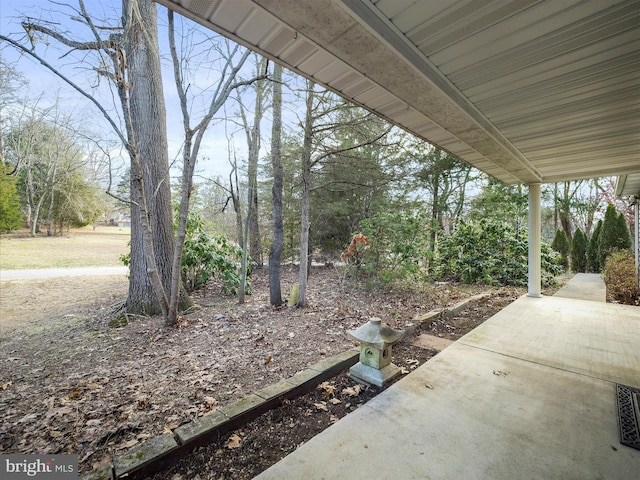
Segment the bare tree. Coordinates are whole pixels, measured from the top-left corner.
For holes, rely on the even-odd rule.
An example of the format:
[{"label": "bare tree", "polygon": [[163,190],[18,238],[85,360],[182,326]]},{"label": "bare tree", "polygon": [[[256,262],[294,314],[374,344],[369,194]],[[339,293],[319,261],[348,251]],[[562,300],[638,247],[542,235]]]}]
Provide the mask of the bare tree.
[{"label": "bare tree", "polygon": [[38,34],[51,38],[70,49],[68,53],[75,52],[97,53],[94,69],[100,77],[108,77],[113,83],[121,112],[124,129],[97,99],[32,50],[4,36],[0,38],[33,57],[86,98],[101,112],[127,150],[130,160],[132,232],[129,292],[125,309],[130,313],[162,313],[166,319],[169,315],[169,295],[174,242],[172,223],[166,129],[165,121],[166,117],[161,79],[155,3],[150,0],[123,0],[122,24],[117,26],[97,26],[87,11],[83,0],[79,0],[78,7],[72,14],[75,20],[86,26],[93,37],[91,41],[79,42],[45,25],[30,20],[22,22],[34,50]]},{"label": "bare tree", "polygon": [[239,72],[249,56],[251,52],[237,45],[232,47],[228,41],[223,42],[227,49],[224,53],[226,59],[217,84],[211,97],[207,111],[194,127],[191,126],[189,103],[187,96],[189,85],[185,81],[185,72],[181,65],[176,46],[174,14],[170,9],[168,13],[169,41],[173,63],[174,77],[180,100],[184,128],[183,163],[177,239],[173,259],[173,274],[168,322],[174,324],[177,318],[177,308],[179,296],[181,255],[186,235],[186,226],[193,181],[193,176],[201,144],[205,133],[215,115],[224,104],[234,90],[257,80],[257,77],[244,81],[239,79]]},{"label": "bare tree", "polygon": [[281,290],[280,271],[281,255],[284,242],[283,213],[283,171],[281,149],[282,125],[282,79],[283,67],[275,63],[272,79],[273,93],[272,107],[273,113],[271,140],[271,160],[273,172],[272,201],[273,223],[273,242],[270,249],[269,258],[269,271],[270,305],[279,306],[283,303]]},{"label": "bare tree", "polygon": [[[248,240],[251,259],[259,266],[263,266],[262,249],[259,227],[258,198],[257,180],[258,176],[258,165],[261,142],[261,123],[265,107],[267,82],[263,73],[262,78],[253,84],[255,94],[254,113],[251,125],[248,120],[245,107],[241,97],[237,97],[248,148],[248,157],[247,174],[250,187],[247,203],[250,207]],[[256,58],[256,77],[261,76],[261,72],[266,72],[268,61],[264,58],[260,59]]]}]

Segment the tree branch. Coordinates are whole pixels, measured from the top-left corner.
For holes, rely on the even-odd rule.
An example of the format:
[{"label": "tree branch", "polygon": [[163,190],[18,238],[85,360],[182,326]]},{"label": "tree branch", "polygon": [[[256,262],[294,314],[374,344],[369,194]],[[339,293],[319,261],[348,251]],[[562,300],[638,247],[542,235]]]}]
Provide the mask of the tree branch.
[{"label": "tree branch", "polygon": [[124,145],[128,144],[126,139],[114,121],[98,101],[93,97],[47,62],[37,54],[28,49],[19,43],[5,36],[0,34],[0,41],[4,41],[32,57],[73,88],[97,107],[112,127]]}]

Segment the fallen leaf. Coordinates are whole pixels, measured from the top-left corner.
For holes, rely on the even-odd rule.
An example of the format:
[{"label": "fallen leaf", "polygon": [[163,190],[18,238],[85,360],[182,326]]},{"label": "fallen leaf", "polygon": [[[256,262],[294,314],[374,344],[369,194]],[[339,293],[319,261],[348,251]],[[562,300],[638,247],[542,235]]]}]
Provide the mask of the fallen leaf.
[{"label": "fallen leaf", "polygon": [[410,359],[406,360],[406,363],[410,365],[419,365],[420,363],[420,361],[413,359]]},{"label": "fallen leaf", "polygon": [[30,413],[32,414],[27,414],[21,418],[18,422],[19,423],[25,423],[35,419],[38,418],[38,414],[34,413]]},{"label": "fallen leaf", "polygon": [[332,404],[335,405],[342,403],[342,401],[337,398],[332,398],[328,401]]},{"label": "fallen leaf", "polygon": [[410,369],[409,371],[408,369],[404,367],[400,367],[401,374],[405,375],[409,373],[410,373]]},{"label": "fallen leaf", "polygon": [[358,384],[353,387],[347,387],[340,392],[344,395],[353,396],[359,396],[363,388],[363,386],[359,384]]},{"label": "fallen leaf", "polygon": [[225,447],[229,449],[233,449],[241,447],[242,443],[242,439],[236,434],[232,434],[229,438],[226,444],[225,443]]},{"label": "fallen leaf", "polygon": [[326,402],[322,402],[318,403],[314,403],[314,405],[316,408],[316,409],[324,411],[328,411],[328,409],[326,405]]},{"label": "fallen leaf", "polygon": [[8,382],[1,385],[2,390],[5,390],[13,385],[13,383],[12,382]]},{"label": "fallen leaf", "polygon": [[164,427],[163,430],[164,433],[168,433],[173,434],[173,430],[179,426],[181,424],[177,423],[173,423]]},{"label": "fallen leaf", "polygon": [[112,457],[109,455],[107,455],[103,457],[99,461],[92,463],[92,467],[94,470],[99,468],[110,463],[112,461]]},{"label": "fallen leaf", "polygon": [[136,439],[132,439],[120,446],[122,447],[120,448],[127,449],[131,448],[139,443],[140,442]]},{"label": "fallen leaf", "polygon": [[52,409],[47,412],[46,417],[47,419],[55,417],[60,417],[71,414],[74,410],[73,408],[69,407],[60,407],[58,408]]},{"label": "fallen leaf", "polygon": [[497,370],[493,370],[493,374],[499,376],[506,376],[510,373],[508,372]]},{"label": "fallen leaf", "polygon": [[268,365],[271,362],[272,358],[273,357],[270,356],[266,357],[264,361],[264,365]]},{"label": "fallen leaf", "polygon": [[70,399],[74,399],[80,397],[82,394],[82,392],[78,390],[76,390],[69,393],[68,398]]},{"label": "fallen leaf", "polygon": [[322,394],[323,398],[326,398],[335,394],[335,386],[332,385],[327,382],[322,382],[317,388],[322,390]]}]

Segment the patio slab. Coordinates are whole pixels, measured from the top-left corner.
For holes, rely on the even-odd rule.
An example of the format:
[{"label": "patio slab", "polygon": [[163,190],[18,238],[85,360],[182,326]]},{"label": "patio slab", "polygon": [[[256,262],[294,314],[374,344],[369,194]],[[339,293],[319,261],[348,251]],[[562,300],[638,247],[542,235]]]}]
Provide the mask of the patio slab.
[{"label": "patio slab", "polygon": [[522,297],[365,405],[332,426],[256,478],[261,479],[308,479],[361,478],[384,479],[476,479],[551,478],[574,479],[609,478],[637,480],[640,469],[640,451],[619,444],[615,382],[640,387],[640,309],[563,297]]}]

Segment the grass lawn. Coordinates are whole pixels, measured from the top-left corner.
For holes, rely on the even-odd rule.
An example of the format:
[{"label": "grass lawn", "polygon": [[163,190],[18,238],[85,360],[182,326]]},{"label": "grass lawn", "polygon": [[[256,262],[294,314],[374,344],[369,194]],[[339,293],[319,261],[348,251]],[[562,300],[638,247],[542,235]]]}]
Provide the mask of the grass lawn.
[{"label": "grass lawn", "polygon": [[122,266],[118,256],[127,252],[129,248],[127,244],[130,238],[130,229],[118,227],[97,227],[94,231],[91,226],[81,229],[74,229],[61,236],[53,237],[39,236],[34,238],[23,234],[13,234],[0,236],[0,269],[5,270],[47,268],[57,268],[99,266]]}]

